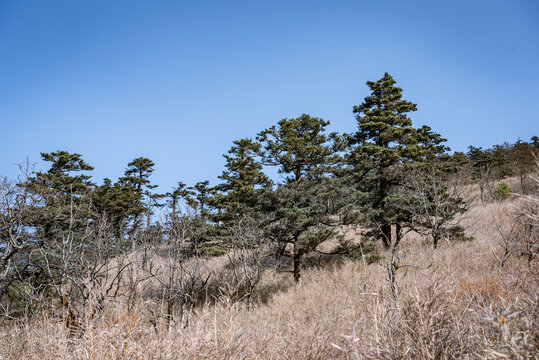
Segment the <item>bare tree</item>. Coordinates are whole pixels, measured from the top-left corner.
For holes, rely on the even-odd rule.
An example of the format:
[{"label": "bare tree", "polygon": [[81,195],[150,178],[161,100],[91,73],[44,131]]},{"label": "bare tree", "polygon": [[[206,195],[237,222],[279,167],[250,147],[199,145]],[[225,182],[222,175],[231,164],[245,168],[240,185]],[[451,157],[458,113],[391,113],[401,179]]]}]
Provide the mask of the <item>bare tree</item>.
[{"label": "bare tree", "polygon": [[[42,203],[42,198],[33,192],[29,191],[27,187],[21,185],[27,181],[31,172],[31,165],[27,162],[20,165],[21,174],[14,182],[5,177],[0,177],[0,301],[4,298],[9,288],[21,290],[21,287],[14,286],[20,279],[31,275],[33,270],[31,261],[32,255],[32,247],[37,241],[35,229],[31,225],[31,219],[35,216],[34,207]],[[5,315],[10,314],[9,304],[1,302]]]},{"label": "bare tree", "polygon": [[143,264],[143,270],[154,280],[158,283],[162,300],[165,310],[160,312],[152,308],[152,313],[157,313],[153,320],[156,328],[156,317],[165,317],[167,332],[174,322],[187,327],[196,305],[199,301],[201,296],[207,288],[208,283],[211,273],[204,268],[196,248],[194,252],[191,247],[186,244],[189,240],[193,219],[188,216],[176,218],[168,232],[167,243],[158,247],[154,245],[145,249],[147,256]]},{"label": "bare tree", "polygon": [[503,252],[500,262],[502,268],[505,264],[510,256],[514,254],[521,257],[525,257],[532,270],[539,259],[539,161],[536,160],[537,164],[535,174],[529,175],[533,181],[535,186],[530,186],[530,194],[526,195],[520,194],[514,194],[516,197],[516,203],[512,206],[513,210],[513,218],[509,226],[504,227],[500,224],[495,224],[500,237],[500,242]]},{"label": "bare tree", "polygon": [[[123,297],[128,299],[128,306],[134,294],[133,289],[137,286],[128,286],[133,283],[133,277],[128,277],[129,273],[134,274],[134,262],[130,257],[128,252],[117,246],[117,240],[114,235],[115,231],[105,217],[101,217],[93,220],[91,226],[86,226],[85,234],[80,234],[70,226],[59,241],[48,241],[46,246],[38,248],[38,256],[35,262],[45,274],[42,281],[35,284],[28,282],[25,288],[30,289],[34,297],[40,293],[40,289],[50,289],[55,296],[51,296],[41,299],[51,306],[55,306],[55,299],[59,299],[64,307],[64,317],[66,321],[66,325],[71,331],[80,327],[103,309],[107,303],[115,302]],[[76,206],[72,201],[69,224],[73,223],[84,206]],[[144,279],[138,279],[135,274],[134,281],[137,285]]]},{"label": "bare tree", "polygon": [[256,219],[246,216],[244,216],[230,225],[230,233],[233,249],[227,254],[232,271],[235,288],[239,296],[245,300],[247,310],[250,309],[255,292],[261,278],[265,266],[264,260],[271,252],[264,240],[264,234],[262,228],[264,221],[261,219]]},{"label": "bare tree", "polygon": [[495,227],[500,237],[499,245],[503,248],[503,253],[500,260],[500,266],[504,267],[511,255],[515,250],[516,241],[515,241],[517,225],[518,221],[514,221],[507,230],[499,222],[495,223]]},{"label": "bare tree", "polygon": [[526,256],[530,265],[536,264],[539,257],[539,159],[534,155],[536,162],[536,168],[535,172],[531,177],[534,183],[530,195],[519,195],[519,202],[516,207],[518,236],[521,242],[521,255]]}]

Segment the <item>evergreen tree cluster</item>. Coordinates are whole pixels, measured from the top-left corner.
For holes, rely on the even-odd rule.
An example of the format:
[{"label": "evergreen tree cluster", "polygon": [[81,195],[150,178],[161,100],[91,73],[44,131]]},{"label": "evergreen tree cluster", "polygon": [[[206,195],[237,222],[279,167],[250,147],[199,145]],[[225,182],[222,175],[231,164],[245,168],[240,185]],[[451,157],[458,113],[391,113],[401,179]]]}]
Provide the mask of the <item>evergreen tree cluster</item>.
[{"label": "evergreen tree cluster", "polygon": [[[100,261],[96,256],[109,258],[121,251],[136,251],[147,243],[163,243],[180,237],[188,242],[177,245],[185,256],[222,254],[239,245],[253,249],[266,243],[274,256],[289,258],[294,279],[300,281],[304,259],[309,253],[320,252],[319,245],[333,238],[341,243],[331,253],[371,259],[378,243],[386,247],[398,244],[406,231],[415,231],[430,237],[435,248],[442,239],[469,239],[453,219],[467,209],[467,204],[454,186],[454,180],[479,185],[483,203],[492,198],[497,180],[510,176],[518,177],[522,192],[528,191],[527,178],[539,149],[539,139],[534,137],[528,142],[501,145],[485,150],[471,146],[468,153],[449,154],[443,138],[428,126],[414,127],[410,115],[418,106],[406,100],[392,76],[386,73],[380,80],[366,83],[372,93],[353,109],[357,122],[357,131],[352,134],[327,133],[328,121],[305,114],[296,118],[284,119],[250,138],[235,141],[225,157],[226,164],[218,185],[212,186],[205,180],[189,186],[181,182],[169,192],[160,195],[151,180],[155,165],[149,158],[139,157],[128,163],[124,175],[115,182],[106,178],[100,186],[92,182],[89,173],[93,168],[83,160],[81,155],[60,151],[41,154],[42,159],[51,165],[47,172],[31,172],[15,183],[3,178],[0,217],[0,301],[23,298],[33,289],[37,291],[40,299],[63,294],[63,283],[74,276],[84,276],[84,271]],[[355,239],[346,238],[343,230],[353,226],[361,230]],[[281,178],[273,180],[264,172],[269,168],[276,169]],[[243,241],[238,229],[247,229],[250,241]],[[165,214],[166,221],[157,221],[157,214]],[[108,241],[95,243],[96,234]]]}]

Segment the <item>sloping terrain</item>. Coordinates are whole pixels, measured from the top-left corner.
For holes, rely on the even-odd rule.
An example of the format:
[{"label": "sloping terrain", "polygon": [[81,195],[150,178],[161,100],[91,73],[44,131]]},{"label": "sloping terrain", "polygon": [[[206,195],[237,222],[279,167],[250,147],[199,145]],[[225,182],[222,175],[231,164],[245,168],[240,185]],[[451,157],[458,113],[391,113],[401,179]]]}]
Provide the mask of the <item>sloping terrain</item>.
[{"label": "sloping terrain", "polygon": [[[392,296],[386,266],[388,254],[379,262],[369,265],[360,261],[348,261],[330,266],[306,269],[301,285],[292,285],[288,275],[265,273],[261,285],[274,290],[274,294],[266,304],[255,305],[248,311],[242,302],[232,301],[224,287],[217,301],[196,310],[188,326],[173,326],[169,332],[148,322],[147,304],[142,298],[129,310],[123,307],[105,309],[102,315],[87,321],[77,335],[68,330],[61,320],[45,314],[40,318],[5,324],[0,333],[0,352],[2,359],[334,359],[393,358],[419,359],[462,358],[538,358],[539,278],[538,260],[523,256],[521,237],[508,237],[520,199],[473,206],[462,221],[469,234],[475,236],[473,241],[441,244],[435,251],[428,242],[417,235],[408,235],[399,248],[400,264],[397,271],[398,301]],[[208,267],[224,267],[225,257],[212,259]],[[510,254],[501,267],[506,248]]]}]

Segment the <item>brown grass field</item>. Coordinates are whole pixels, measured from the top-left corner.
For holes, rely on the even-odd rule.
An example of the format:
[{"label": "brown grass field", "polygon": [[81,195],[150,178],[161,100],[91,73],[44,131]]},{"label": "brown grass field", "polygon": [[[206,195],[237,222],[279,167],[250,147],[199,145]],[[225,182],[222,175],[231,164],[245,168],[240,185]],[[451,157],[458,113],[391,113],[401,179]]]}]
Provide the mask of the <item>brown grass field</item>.
[{"label": "brown grass field", "polygon": [[[521,245],[515,238],[509,259],[501,266],[504,250],[501,233],[509,231],[519,199],[473,206],[461,221],[474,240],[465,242],[443,243],[435,251],[425,239],[411,233],[404,239],[399,250],[401,261],[397,274],[399,302],[393,300],[386,268],[388,253],[380,262],[368,265],[360,261],[346,261],[305,269],[301,285],[292,285],[291,274],[278,274],[266,270],[260,285],[260,293],[272,294],[267,302],[255,305],[248,311],[242,302],[231,300],[224,286],[218,299],[197,309],[188,327],[174,326],[169,332],[160,325],[154,326],[148,320],[148,302],[141,299],[128,311],[126,306],[110,304],[99,316],[87,321],[83,331],[73,337],[62,320],[49,313],[26,320],[5,322],[0,329],[0,359],[337,359],[500,359],[539,358],[539,268],[537,258],[531,261],[518,253]],[[223,274],[227,256],[207,260],[207,270]]]}]

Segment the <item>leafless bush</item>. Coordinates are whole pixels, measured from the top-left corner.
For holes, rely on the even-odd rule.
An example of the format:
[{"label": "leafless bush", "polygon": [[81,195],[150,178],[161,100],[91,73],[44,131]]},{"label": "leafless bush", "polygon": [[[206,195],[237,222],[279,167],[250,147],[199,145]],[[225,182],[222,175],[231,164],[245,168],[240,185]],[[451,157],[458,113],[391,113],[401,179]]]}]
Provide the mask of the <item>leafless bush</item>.
[{"label": "leafless bush", "polygon": [[156,251],[155,247],[146,247],[142,269],[150,278],[158,283],[157,294],[161,300],[154,306],[151,300],[148,309],[152,315],[151,321],[156,329],[158,318],[164,318],[166,322],[166,328],[168,332],[173,324],[179,325],[184,327],[188,326],[196,305],[200,303],[200,298],[206,291],[211,274],[203,266],[197,250],[187,246],[188,237],[192,224],[190,218],[186,216],[173,223],[169,231],[167,242],[163,245],[159,245],[161,257],[155,257]]},{"label": "leafless bush", "polygon": [[[503,228],[500,224],[496,224],[500,240],[500,244],[503,249],[503,254],[501,258],[501,266],[503,267],[511,254],[515,254],[526,259],[530,269],[536,274],[538,270],[539,252],[539,170],[531,178],[535,183],[535,187],[530,187],[531,193],[527,195],[520,194],[516,194],[516,201],[512,207],[512,220],[510,226]],[[539,162],[536,167],[539,169]]]},{"label": "leafless bush", "polygon": [[231,237],[234,239],[233,248],[227,255],[233,275],[233,282],[237,293],[235,297],[245,298],[246,306],[249,310],[257,287],[260,281],[264,269],[266,265],[264,261],[270,254],[268,245],[264,243],[263,232],[258,224],[261,223],[249,218],[243,218],[234,223],[231,227]]},{"label": "leafless bush", "polygon": [[[32,245],[38,241],[35,229],[31,225],[31,221],[35,214],[34,208],[41,204],[43,200],[41,196],[28,190],[23,184],[27,181],[31,172],[31,165],[27,162],[20,165],[21,174],[14,182],[5,177],[0,177],[0,305],[2,309],[3,315],[10,317],[11,312],[19,310],[11,308],[13,298],[21,298],[27,295],[29,290],[18,281],[25,277],[31,276],[34,271],[31,261],[35,255],[32,251]],[[6,300],[6,296],[12,299]]]}]

